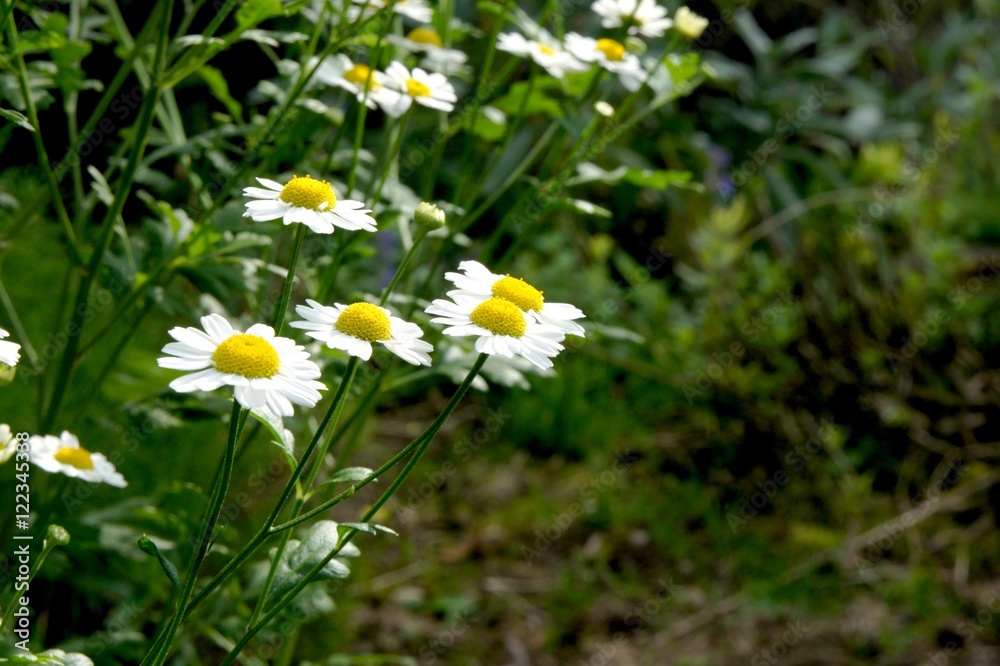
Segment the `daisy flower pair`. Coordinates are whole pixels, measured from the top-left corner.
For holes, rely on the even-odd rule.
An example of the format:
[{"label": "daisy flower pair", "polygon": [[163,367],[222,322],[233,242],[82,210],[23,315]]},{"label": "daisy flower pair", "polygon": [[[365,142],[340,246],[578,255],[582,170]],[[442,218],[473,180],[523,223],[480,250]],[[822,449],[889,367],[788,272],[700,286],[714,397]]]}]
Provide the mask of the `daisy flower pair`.
[{"label": "daisy flower pair", "polygon": [[584,318],[584,313],[574,306],[563,303],[546,303],[542,292],[523,280],[506,275],[495,274],[477,261],[464,261],[459,266],[460,272],[449,272],[444,276],[458,288],[447,293],[452,300],[436,299],[426,310],[427,314],[438,315],[431,322],[447,325],[443,333],[452,336],[477,336],[475,347],[477,352],[512,358],[520,355],[542,370],[553,367],[552,359],[564,348],[561,343],[567,334],[583,336],[585,329],[573,320]]},{"label": "daisy flower pair", "polygon": [[339,54],[326,59],[316,71],[317,81],[346,90],[371,108],[380,107],[387,115],[398,117],[407,111],[414,103],[437,110],[449,112],[453,110],[457,99],[454,89],[443,74],[428,72],[418,67],[411,70],[397,60],[393,62],[382,72],[371,69],[369,65],[353,62],[347,55]]},{"label": "daisy flower pair", "polygon": [[548,33],[540,30],[533,41],[515,33],[503,33],[498,37],[497,49],[525,58],[529,58],[555,78],[563,78],[567,73],[587,71],[594,63],[615,74],[627,90],[634,92],[640,88],[646,77],[639,58],[628,51],[623,44],[608,38],[594,39],[574,33],[567,33],[564,46]]}]

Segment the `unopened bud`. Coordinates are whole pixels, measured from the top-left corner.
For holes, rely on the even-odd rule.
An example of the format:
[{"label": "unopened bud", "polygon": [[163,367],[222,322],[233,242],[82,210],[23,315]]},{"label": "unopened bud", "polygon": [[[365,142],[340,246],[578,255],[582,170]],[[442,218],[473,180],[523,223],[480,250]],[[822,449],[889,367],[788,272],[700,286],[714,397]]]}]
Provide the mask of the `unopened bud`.
[{"label": "unopened bud", "polygon": [[46,539],[46,543],[50,543],[55,546],[64,546],[70,542],[70,535],[68,531],[61,526],[54,524],[50,524],[47,530]]},{"label": "unopened bud", "polygon": [[625,43],[626,50],[630,53],[638,55],[643,55],[647,49],[645,42],[638,38],[630,36],[631,37],[626,38]]},{"label": "unopened bud", "polygon": [[599,101],[594,104],[594,108],[596,112],[602,116],[609,118],[613,116],[615,111],[614,107],[610,104],[604,101]]},{"label": "unopened bud", "polygon": [[416,209],[414,216],[416,223],[421,227],[430,231],[442,228],[446,223],[446,216],[445,212],[433,204],[422,201]]}]

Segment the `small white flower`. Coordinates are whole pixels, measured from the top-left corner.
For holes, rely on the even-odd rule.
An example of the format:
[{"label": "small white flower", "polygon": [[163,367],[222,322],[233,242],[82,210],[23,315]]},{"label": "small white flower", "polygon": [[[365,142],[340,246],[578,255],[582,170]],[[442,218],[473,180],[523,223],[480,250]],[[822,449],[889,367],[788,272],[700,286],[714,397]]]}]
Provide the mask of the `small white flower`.
[{"label": "small white flower", "polygon": [[20,356],[20,344],[3,340],[11,335],[5,330],[0,327],[0,362],[12,367],[18,364]]},{"label": "small white flower", "polygon": [[415,324],[407,322],[393,315],[385,308],[361,301],[347,306],[337,303],[334,307],[324,306],[316,301],[307,299],[308,306],[296,305],[296,312],[305,319],[289,323],[292,327],[306,330],[308,336],[326,343],[331,349],[337,349],[367,361],[371,358],[374,343],[379,343],[410,364],[430,366],[431,362],[428,352],[433,351],[433,345],[420,339],[424,332]]},{"label": "small white flower", "polygon": [[585,332],[582,326],[572,320],[584,318],[584,313],[573,305],[564,303],[549,303],[544,301],[543,293],[523,280],[506,275],[494,274],[477,261],[464,261],[459,264],[459,270],[464,273],[447,272],[444,277],[460,289],[448,292],[449,296],[464,296],[478,298],[482,300],[495,297],[510,301],[541,323],[557,327],[566,334],[583,336]]},{"label": "small white flower", "polygon": [[[363,101],[370,108],[375,108],[377,104],[381,106],[392,106],[398,103],[399,93],[384,86],[386,75],[362,63],[354,63],[347,55],[339,54],[325,59],[320,65],[315,74],[315,80],[324,84],[339,87],[353,94],[359,102]],[[364,94],[367,86],[368,94]]]},{"label": "small white flower", "polygon": [[277,337],[270,326],[259,324],[252,326],[244,333],[237,331],[222,315],[212,314],[201,318],[203,330],[193,327],[171,329],[169,333],[177,342],[167,344],[162,351],[169,356],[158,359],[159,367],[192,372],[171,382],[170,387],[179,392],[212,391],[226,385],[233,386],[236,400],[247,409],[266,407],[278,416],[292,416],[292,403],[311,408],[322,398],[318,391],[327,388],[316,380],[321,373],[304,348],[288,338]]},{"label": "small white flower", "polygon": [[566,335],[558,327],[540,323],[533,317],[524,313],[518,306],[509,301],[495,297],[486,299],[452,292],[453,302],[442,299],[435,300],[426,310],[427,314],[438,315],[431,322],[447,325],[443,334],[453,336],[476,336],[475,348],[477,352],[512,358],[522,356],[538,367],[544,369],[552,367],[552,359],[564,348],[560,343]]},{"label": "small white flower", "polygon": [[497,49],[522,57],[529,58],[542,67],[552,76],[558,78],[563,78],[566,72],[574,72],[585,71],[588,67],[562,48],[556,40],[547,33],[540,31],[538,40],[529,40],[517,33],[501,33],[498,38]]},{"label": "small white flower", "polygon": [[710,23],[707,19],[695,13],[685,6],[682,6],[676,11],[674,24],[677,30],[691,39],[698,39]]},{"label": "small white flower", "polygon": [[257,178],[258,182],[268,188],[246,187],[243,195],[255,199],[246,203],[245,217],[249,217],[256,222],[282,219],[284,224],[303,223],[316,233],[325,234],[333,233],[335,227],[352,230],[376,231],[376,221],[362,202],[350,200],[338,200],[329,182],[312,179],[308,176],[302,177],[296,176],[284,186],[269,179]]},{"label": "small white flower", "polygon": [[445,48],[441,37],[432,27],[417,27],[404,36],[388,35],[385,39],[409,53],[424,53],[425,57],[421,64],[433,71],[441,73],[454,73],[459,71],[468,59],[466,54],[461,50]]},{"label": "small white flower", "polygon": [[[433,16],[433,10],[426,0],[391,0],[394,12],[414,21],[423,24],[431,23]],[[386,6],[386,0],[353,0],[359,7],[352,7],[348,17],[354,23],[362,14],[362,9],[367,6],[364,12],[366,18]]]},{"label": "small white flower", "polygon": [[596,63],[618,76],[623,86],[628,90],[633,92],[639,89],[647,77],[637,56],[628,52],[625,46],[619,42],[608,38],[594,39],[570,32],[566,37],[566,49],[579,60],[590,63]]},{"label": "small white flower", "polygon": [[411,73],[401,62],[393,61],[386,70],[387,84],[401,93],[399,103],[393,108],[385,108],[385,112],[391,116],[398,117],[408,110],[413,102],[430,108],[448,112],[453,110],[457,97],[452,86],[444,75],[436,73],[430,73],[420,68],[414,68]]},{"label": "small white flower", "polygon": [[0,424],[0,464],[4,463],[12,457],[16,451],[17,445],[17,441],[8,424]]},{"label": "small white flower", "polygon": [[34,436],[29,439],[30,461],[39,468],[50,473],[59,473],[93,483],[105,483],[114,487],[123,488],[127,486],[125,479],[107,459],[103,454],[90,452],[81,447],[78,438],[65,430],[59,437],[51,436]]},{"label": "small white flower", "polygon": [[653,0],[598,0],[590,7],[593,11],[602,17],[601,25],[606,28],[617,28],[627,25],[629,34],[633,35],[638,34],[648,38],[661,37],[673,25],[673,21],[666,17],[668,11]]}]

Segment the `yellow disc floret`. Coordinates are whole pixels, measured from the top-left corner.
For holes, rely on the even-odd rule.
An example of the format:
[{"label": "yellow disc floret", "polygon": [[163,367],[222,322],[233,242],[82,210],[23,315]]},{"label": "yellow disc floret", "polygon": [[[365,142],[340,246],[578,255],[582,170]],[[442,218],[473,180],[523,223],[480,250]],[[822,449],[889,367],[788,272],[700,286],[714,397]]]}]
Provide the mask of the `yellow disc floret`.
[{"label": "yellow disc floret", "polygon": [[420,44],[433,46],[439,48],[443,48],[443,41],[436,31],[427,27],[418,27],[406,35],[407,39]]},{"label": "yellow disc floret", "polygon": [[216,349],[212,356],[213,365],[219,372],[239,375],[250,379],[269,378],[277,374],[280,364],[280,360],[277,352],[270,342],[258,336],[247,334],[236,334],[223,341]]},{"label": "yellow disc floret", "polygon": [[295,177],[288,183],[284,187],[279,195],[281,200],[292,205],[317,211],[332,209],[336,203],[336,197],[329,182],[316,180],[308,176],[302,177]]},{"label": "yellow disc floret", "polygon": [[514,278],[509,275],[493,283],[491,289],[493,297],[512,302],[524,311],[541,311],[544,303],[543,293],[530,285],[522,279]]},{"label": "yellow disc floret", "polygon": [[427,97],[431,96],[431,90],[427,85],[413,78],[406,79],[406,93],[412,97]]},{"label": "yellow disc floret", "polygon": [[626,52],[625,46],[614,40],[606,38],[597,39],[596,46],[596,50],[603,52],[609,61],[622,61]]},{"label": "yellow disc floret", "polygon": [[369,342],[383,341],[392,337],[390,319],[383,309],[370,303],[361,302],[350,305],[341,312],[335,325],[337,329],[344,333]]},{"label": "yellow disc floret", "polygon": [[55,460],[63,464],[69,465],[78,469],[87,470],[92,470],[94,467],[90,452],[81,448],[67,447],[62,447],[54,455]]},{"label": "yellow disc floret", "polygon": [[535,43],[541,52],[546,55],[551,56],[555,55],[556,53],[555,49],[545,44],[536,41]]},{"label": "yellow disc floret", "polygon": [[372,74],[371,68],[367,65],[359,63],[344,73],[343,78],[347,81],[363,88],[368,84],[374,91],[382,87]]},{"label": "yellow disc floret", "polygon": [[509,301],[494,297],[483,302],[475,307],[470,314],[470,318],[473,323],[495,334],[520,338],[526,331],[527,323],[523,313],[517,305]]}]

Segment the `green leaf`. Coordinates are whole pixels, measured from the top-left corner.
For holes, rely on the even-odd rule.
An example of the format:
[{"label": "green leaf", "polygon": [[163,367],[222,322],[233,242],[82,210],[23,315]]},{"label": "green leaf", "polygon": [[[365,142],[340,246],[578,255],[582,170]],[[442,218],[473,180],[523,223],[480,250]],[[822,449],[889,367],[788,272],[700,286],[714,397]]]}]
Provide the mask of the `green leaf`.
[{"label": "green leaf", "polygon": [[228,113],[241,124],[243,123],[242,110],[241,106],[230,94],[227,81],[220,71],[212,66],[204,65],[195,71],[208,86],[210,91],[214,97],[226,107]]},{"label": "green leaf", "polygon": [[234,33],[239,34],[248,29],[255,27],[263,21],[269,18],[284,15],[284,10],[282,4],[279,0],[245,0],[236,13],[237,28]]},{"label": "green leaf", "polygon": [[353,467],[343,469],[335,473],[326,483],[331,483],[354,482],[361,481],[367,478],[372,474],[373,470],[363,467]]},{"label": "green leaf", "polygon": [[371,534],[375,535],[379,530],[390,534],[394,536],[399,536],[397,532],[385,526],[371,523],[341,523],[341,527],[351,528]]},{"label": "green leaf", "polygon": [[2,117],[29,131],[34,132],[35,130],[28,120],[26,116],[14,110],[0,109],[0,117]]},{"label": "green leaf", "polygon": [[[524,107],[524,114],[528,115],[532,114],[541,113],[551,118],[562,118],[564,105],[561,101],[549,96],[546,91],[553,88],[562,91],[561,85],[557,80],[551,77],[537,76],[533,88],[529,82],[519,82],[511,86],[510,92],[496,101],[493,105],[510,115],[516,115]],[[525,104],[525,96],[528,96]]]},{"label": "green leaf", "polygon": [[273,443],[282,449],[291,466],[293,467],[298,463],[295,457],[294,442],[294,436],[290,430],[285,429],[281,418],[269,412],[265,414],[258,413],[257,410],[252,410],[251,415],[267,428],[271,433],[274,438]]},{"label": "green leaf", "polygon": [[[270,593],[270,599],[277,599],[285,592],[300,582],[307,572],[334,551],[340,542],[340,536],[337,522],[325,520],[316,523],[309,531],[304,541],[290,540],[277,567],[274,584]],[[352,557],[360,554],[356,547],[349,549],[345,546],[341,554],[326,563],[313,580],[325,580],[346,578],[351,570],[341,561],[340,557]]]}]

